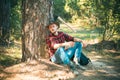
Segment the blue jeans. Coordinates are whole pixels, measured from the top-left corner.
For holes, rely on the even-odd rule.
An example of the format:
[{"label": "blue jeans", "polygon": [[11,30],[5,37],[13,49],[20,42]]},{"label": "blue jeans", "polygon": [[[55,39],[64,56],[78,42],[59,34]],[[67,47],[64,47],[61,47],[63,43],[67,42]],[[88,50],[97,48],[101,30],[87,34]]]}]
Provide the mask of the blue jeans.
[{"label": "blue jeans", "polygon": [[79,62],[81,56],[82,50],[82,44],[79,42],[75,42],[74,46],[69,48],[68,48],[66,51],[64,47],[61,47],[56,50],[55,54],[51,57],[51,61],[55,63],[58,63],[69,64],[72,57],[75,56],[73,57],[78,59]]}]

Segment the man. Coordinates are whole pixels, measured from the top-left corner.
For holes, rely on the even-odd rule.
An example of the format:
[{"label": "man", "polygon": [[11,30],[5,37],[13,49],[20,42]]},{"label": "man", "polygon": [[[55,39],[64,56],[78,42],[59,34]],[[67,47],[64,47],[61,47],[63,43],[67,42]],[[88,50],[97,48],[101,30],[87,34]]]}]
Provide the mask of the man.
[{"label": "man", "polygon": [[81,39],[75,38],[71,36],[69,36],[69,35],[59,31],[58,30],[60,26],[58,22],[54,22],[50,23],[47,27],[50,32],[49,36],[47,37],[46,42],[49,48],[49,50],[50,60],[55,63],[61,63],[66,64],[71,68],[69,69],[76,70],[75,67],[74,63],[70,60],[73,58],[73,60],[77,66],[78,66],[82,69],[86,69],[84,67],[79,64],[81,55],[82,53],[82,47],[86,47],[86,45]]}]

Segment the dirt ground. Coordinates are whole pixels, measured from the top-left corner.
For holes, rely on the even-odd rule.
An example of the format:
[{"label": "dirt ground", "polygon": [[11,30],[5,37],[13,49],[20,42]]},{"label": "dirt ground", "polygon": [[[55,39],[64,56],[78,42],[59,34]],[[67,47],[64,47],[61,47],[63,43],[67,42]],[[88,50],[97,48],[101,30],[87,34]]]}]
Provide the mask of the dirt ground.
[{"label": "dirt ground", "polygon": [[[4,67],[0,65],[0,80],[120,80],[120,50],[119,52],[112,50],[105,50],[103,51],[99,50],[99,45],[97,51],[96,50],[94,47],[94,46],[90,46],[89,45],[88,50],[83,50],[83,51],[91,60],[93,62],[84,67],[88,68],[84,71],[80,69],[78,69],[79,73],[79,75],[74,75],[69,69],[66,65],[60,65],[52,63],[49,60],[45,59],[41,59],[38,61],[33,61],[21,63],[16,64],[8,67]],[[94,48],[94,51],[93,49]]]},{"label": "dirt ground", "polygon": [[69,69],[66,65],[59,65],[52,63],[48,60],[46,59],[42,59],[38,61],[33,61],[24,63],[20,63],[9,67],[4,67],[0,66],[0,80],[120,80],[120,67],[119,69],[120,61],[120,54],[118,57],[118,55],[113,57],[103,56],[104,55],[99,55],[93,52],[90,53],[86,55],[92,60],[92,63],[91,63],[84,67],[88,68],[84,71],[80,69],[78,69],[79,73],[79,75],[74,75]]}]

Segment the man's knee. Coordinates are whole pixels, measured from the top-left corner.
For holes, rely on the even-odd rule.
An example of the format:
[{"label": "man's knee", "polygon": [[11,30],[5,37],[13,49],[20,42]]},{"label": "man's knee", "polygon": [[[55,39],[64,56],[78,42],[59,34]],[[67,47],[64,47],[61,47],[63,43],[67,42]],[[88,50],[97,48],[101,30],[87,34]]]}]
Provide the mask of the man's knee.
[{"label": "man's knee", "polygon": [[82,43],[80,42],[75,42],[75,45],[81,47],[82,47]]},{"label": "man's knee", "polygon": [[64,47],[60,47],[56,50],[59,51],[63,51],[64,49]]},{"label": "man's knee", "polygon": [[64,47],[59,47],[57,50],[59,53],[60,58],[64,64],[69,64],[70,61],[67,54],[66,55]]}]

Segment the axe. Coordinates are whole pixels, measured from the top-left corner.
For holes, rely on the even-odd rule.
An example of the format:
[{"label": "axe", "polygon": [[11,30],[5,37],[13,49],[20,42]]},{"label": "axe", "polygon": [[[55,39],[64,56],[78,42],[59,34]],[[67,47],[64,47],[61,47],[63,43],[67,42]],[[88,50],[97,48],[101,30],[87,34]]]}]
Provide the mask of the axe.
[{"label": "axe", "polygon": [[77,31],[73,29],[71,25],[67,24],[59,15],[57,18],[59,20],[72,30],[72,31],[77,32]]}]

